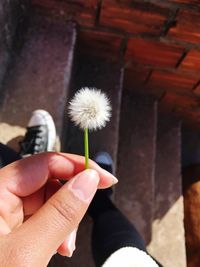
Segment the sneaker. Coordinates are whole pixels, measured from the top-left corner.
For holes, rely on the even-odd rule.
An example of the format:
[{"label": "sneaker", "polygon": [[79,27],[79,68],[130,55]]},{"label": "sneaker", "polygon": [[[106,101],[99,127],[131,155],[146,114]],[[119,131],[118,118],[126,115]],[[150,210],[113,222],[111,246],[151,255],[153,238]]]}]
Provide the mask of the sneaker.
[{"label": "sneaker", "polygon": [[94,160],[98,165],[109,172],[113,174],[114,164],[112,159],[109,153],[102,151],[103,152],[99,152],[95,155]]},{"label": "sneaker", "polygon": [[[113,187],[109,187],[111,188],[97,190],[97,191],[88,209],[88,214],[94,219],[98,217],[103,213],[111,210],[115,207],[114,206],[112,202],[114,199],[114,192]],[[113,161],[110,155],[106,152],[98,152],[93,159],[100,167],[106,170],[111,173],[113,172]]]},{"label": "sneaker", "polygon": [[30,155],[48,151],[54,151],[55,147],[56,139],[56,131],[53,119],[52,117],[47,111],[43,110],[34,110],[28,124],[26,134],[24,138],[20,143],[20,154],[23,158]]},{"label": "sneaker", "polygon": [[[95,155],[94,160],[99,166],[112,174],[113,174],[114,166],[114,164],[112,158],[108,152],[102,151],[103,152],[99,152]],[[106,194],[108,196],[112,199],[114,199],[114,194],[113,187],[111,187],[106,189],[98,191],[96,195]]]}]

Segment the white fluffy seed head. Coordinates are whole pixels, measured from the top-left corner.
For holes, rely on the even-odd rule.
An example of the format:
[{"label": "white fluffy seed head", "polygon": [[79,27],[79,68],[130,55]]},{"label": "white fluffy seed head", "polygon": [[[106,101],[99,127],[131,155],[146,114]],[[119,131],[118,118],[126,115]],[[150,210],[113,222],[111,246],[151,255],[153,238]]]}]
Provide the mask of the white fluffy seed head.
[{"label": "white fluffy seed head", "polygon": [[103,128],[105,126],[106,122],[110,120],[111,114],[111,108],[110,103],[106,95],[99,90],[95,88],[89,88],[85,87],[76,92],[75,96],[72,99],[69,104],[69,115],[72,121],[83,130],[86,128],[90,130],[94,130]]}]

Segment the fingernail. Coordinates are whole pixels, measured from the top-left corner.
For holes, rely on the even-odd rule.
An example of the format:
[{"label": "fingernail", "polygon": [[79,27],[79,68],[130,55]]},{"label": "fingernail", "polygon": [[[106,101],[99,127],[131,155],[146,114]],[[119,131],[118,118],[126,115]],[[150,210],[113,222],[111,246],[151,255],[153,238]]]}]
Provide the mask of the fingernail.
[{"label": "fingernail", "polygon": [[95,170],[89,169],[90,170],[86,170],[78,174],[75,178],[70,181],[71,182],[71,186],[70,184],[69,187],[74,194],[80,199],[86,201],[90,201],[91,199],[94,195],[96,191],[98,186],[99,180],[100,179],[98,174]]},{"label": "fingernail", "polygon": [[118,183],[118,179],[113,175],[109,172],[102,168],[101,167],[101,172],[105,174],[107,176],[111,177],[112,179],[112,183],[113,185],[117,183]]},{"label": "fingernail", "polygon": [[68,257],[72,257],[73,253],[76,248],[75,244],[76,236],[76,232],[78,231],[74,230],[69,236],[69,238],[67,242],[68,250],[69,248],[69,253]]},{"label": "fingernail", "polygon": [[113,176],[113,185],[118,183],[118,179],[117,178]]}]

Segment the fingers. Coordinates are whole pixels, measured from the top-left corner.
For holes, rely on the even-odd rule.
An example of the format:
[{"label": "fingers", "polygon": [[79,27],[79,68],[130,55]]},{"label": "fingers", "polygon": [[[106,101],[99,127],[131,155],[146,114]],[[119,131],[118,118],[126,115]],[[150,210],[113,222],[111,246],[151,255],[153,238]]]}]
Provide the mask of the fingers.
[{"label": "fingers", "polygon": [[0,236],[3,235],[5,235],[11,232],[10,228],[9,227],[2,217],[0,217]]},{"label": "fingers", "polygon": [[[39,189],[46,183],[48,179],[62,179],[67,180],[85,169],[84,158],[80,156],[68,154],[60,153],[44,153],[32,156],[28,158],[20,160],[11,164],[0,170],[0,186],[5,187],[11,192],[21,197],[24,197],[34,193]],[[117,179],[112,175],[98,166],[95,162],[90,161],[90,168],[95,170],[98,172],[100,179],[99,184],[99,188],[104,188],[108,187],[117,182]]]},{"label": "fingers", "polygon": [[[112,185],[117,183],[118,181],[116,177],[115,177],[107,171],[101,168],[98,164],[91,160],[89,162],[89,168],[92,169],[96,170],[99,174],[100,178],[100,182],[98,188],[101,189],[109,187]],[[84,170],[85,170],[85,158],[82,156],[77,155],[73,154],[63,154],[63,156],[67,157],[70,161],[74,163],[74,168],[75,166],[74,173],[75,174],[76,174]]]},{"label": "fingers", "polygon": [[[77,175],[64,185],[48,200],[44,206],[29,219],[19,228],[15,231],[15,238],[18,242],[19,246],[23,248],[23,254],[31,250],[34,255],[34,264],[30,266],[40,266],[41,261],[47,264],[51,257],[59,247],[61,254],[63,247],[59,246],[64,242],[66,235],[71,243],[71,251],[69,248],[69,255],[72,253],[75,237],[72,233],[76,230],[90,203],[97,189],[100,178],[98,173],[93,170],[85,170]],[[64,255],[66,252],[64,247],[64,249]],[[71,240],[69,239],[71,234]]]},{"label": "fingers", "polygon": [[24,216],[30,216],[34,214],[39,208],[41,208],[44,203],[56,192],[62,187],[62,184],[57,180],[49,180],[46,185],[47,186],[44,186],[40,189],[34,193],[28,196],[23,198],[23,206]]}]

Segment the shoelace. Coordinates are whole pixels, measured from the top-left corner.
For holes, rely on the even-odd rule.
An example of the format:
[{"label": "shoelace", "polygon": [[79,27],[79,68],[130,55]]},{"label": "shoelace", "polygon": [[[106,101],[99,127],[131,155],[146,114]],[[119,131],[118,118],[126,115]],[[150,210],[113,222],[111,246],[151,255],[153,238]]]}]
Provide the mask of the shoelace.
[{"label": "shoelace", "polygon": [[27,131],[23,141],[20,142],[21,151],[20,152],[21,155],[34,154],[41,152],[46,151],[46,147],[47,143],[45,139],[45,125],[39,125],[41,126],[27,127]]}]

